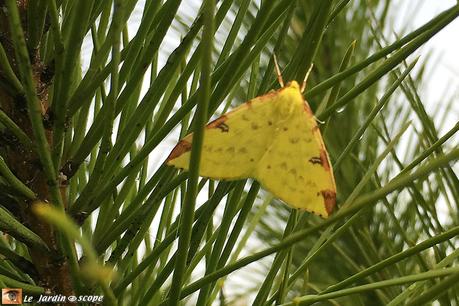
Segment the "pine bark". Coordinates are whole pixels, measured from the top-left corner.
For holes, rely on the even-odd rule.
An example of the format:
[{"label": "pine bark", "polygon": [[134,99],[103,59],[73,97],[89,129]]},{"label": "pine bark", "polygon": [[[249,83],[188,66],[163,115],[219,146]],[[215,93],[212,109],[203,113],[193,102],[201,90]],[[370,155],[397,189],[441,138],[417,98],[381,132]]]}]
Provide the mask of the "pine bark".
[{"label": "pine bark", "polygon": [[[37,218],[31,210],[32,204],[30,200],[18,198],[10,198],[10,202],[3,203],[14,215],[19,220],[43,239],[50,249],[50,254],[30,247],[28,250],[36,271],[27,271],[39,285],[49,289],[50,293],[66,295],[74,295],[74,291],[71,283],[68,260],[60,252],[59,242],[56,233],[50,225]],[[0,136],[0,152],[10,168],[19,179],[38,195],[39,200],[46,202],[50,200],[48,184],[37,153],[21,144],[9,130],[2,130]],[[28,115],[27,104],[24,96],[15,94],[9,87],[1,67],[0,68],[0,107],[29,137],[33,142],[34,138],[32,127]],[[34,80],[37,94],[41,104],[44,123],[47,128],[46,133],[51,148],[53,131],[49,124],[48,112],[49,104],[48,100],[52,77],[52,71],[50,74],[50,67],[45,67],[40,58],[39,51],[35,50],[29,50],[29,57],[32,64]],[[15,52],[10,33],[7,14],[7,10],[0,9],[0,41],[7,54],[11,66],[20,80],[15,57]],[[24,32],[27,39],[27,12],[28,0],[17,1]],[[62,186],[61,192],[65,203],[66,187]],[[6,8],[4,0],[0,0],[0,8]],[[24,202],[20,203],[14,202],[14,200]]]}]

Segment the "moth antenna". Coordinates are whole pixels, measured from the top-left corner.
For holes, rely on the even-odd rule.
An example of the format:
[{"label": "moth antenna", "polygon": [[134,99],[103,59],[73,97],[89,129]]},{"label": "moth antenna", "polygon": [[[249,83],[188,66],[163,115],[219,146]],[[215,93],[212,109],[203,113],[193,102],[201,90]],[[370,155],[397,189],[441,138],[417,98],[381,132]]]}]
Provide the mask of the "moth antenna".
[{"label": "moth antenna", "polygon": [[312,62],[306,74],[301,87],[301,92],[302,94],[305,90],[307,81],[310,74],[313,68],[313,64]]},{"label": "moth antenna", "polygon": [[273,55],[274,63],[277,76],[278,80],[279,83],[282,88],[284,87],[284,83],[280,69],[278,64],[276,55],[274,53]]}]

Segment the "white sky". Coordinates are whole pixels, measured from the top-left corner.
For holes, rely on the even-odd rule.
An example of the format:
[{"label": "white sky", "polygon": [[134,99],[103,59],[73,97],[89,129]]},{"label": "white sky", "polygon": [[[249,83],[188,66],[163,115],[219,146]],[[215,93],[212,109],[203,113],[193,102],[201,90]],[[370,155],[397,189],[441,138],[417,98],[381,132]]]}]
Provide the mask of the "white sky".
[{"label": "white sky", "polygon": [[[431,49],[433,59],[432,64],[427,71],[432,72],[432,75],[426,77],[427,81],[422,89],[425,106],[432,112],[435,112],[442,98],[449,97],[450,94],[458,91],[459,81],[459,62],[457,58],[459,54],[459,20],[457,19],[437,34],[420,49],[421,59],[423,54],[426,55]],[[399,26],[407,23],[407,19],[411,23],[410,30],[417,28],[431,19],[443,11],[451,7],[458,2],[454,0],[411,0],[403,2],[401,13],[394,21]],[[458,119],[458,108],[454,108],[452,113],[448,118],[454,124]],[[413,14],[413,6],[419,5],[415,10],[415,14]]]}]

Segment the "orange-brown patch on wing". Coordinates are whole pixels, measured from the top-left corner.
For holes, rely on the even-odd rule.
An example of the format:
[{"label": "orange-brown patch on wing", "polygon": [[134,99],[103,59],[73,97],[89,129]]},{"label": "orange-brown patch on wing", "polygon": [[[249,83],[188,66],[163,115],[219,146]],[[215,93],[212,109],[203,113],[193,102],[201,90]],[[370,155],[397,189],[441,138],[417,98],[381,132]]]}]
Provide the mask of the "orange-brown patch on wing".
[{"label": "orange-brown patch on wing", "polygon": [[191,143],[185,140],[181,140],[175,147],[170,154],[166,160],[166,164],[167,163],[172,160],[189,151],[190,151],[192,146]]},{"label": "orange-brown patch on wing", "polygon": [[321,163],[324,168],[326,171],[330,171],[330,164],[329,162],[327,153],[326,153],[325,149],[322,148],[320,151],[320,157]]},{"label": "orange-brown patch on wing", "polygon": [[332,190],[322,190],[323,191],[319,191],[324,199],[325,208],[329,216],[331,214],[336,204],[336,192]]}]

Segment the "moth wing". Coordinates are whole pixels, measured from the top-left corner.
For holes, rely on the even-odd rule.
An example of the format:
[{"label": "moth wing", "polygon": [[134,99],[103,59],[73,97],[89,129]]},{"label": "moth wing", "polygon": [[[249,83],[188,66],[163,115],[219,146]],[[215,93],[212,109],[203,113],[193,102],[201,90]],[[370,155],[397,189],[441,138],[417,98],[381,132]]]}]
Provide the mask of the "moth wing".
[{"label": "moth wing", "polygon": [[280,122],[276,130],[273,142],[259,163],[254,177],[267,189],[290,206],[308,211],[327,218],[335,206],[336,194],[336,188],[332,170],[323,140],[315,119],[308,105],[301,96],[301,103],[294,103],[296,108],[292,113],[291,119]]},{"label": "moth wing", "polygon": [[[199,175],[215,179],[238,179],[252,177],[257,164],[271,142],[274,123],[271,119],[275,111],[275,104],[277,100],[277,91],[255,98],[243,104],[215,120],[207,125],[204,134],[204,141],[202,149]],[[189,134],[181,140],[171,153],[167,160],[167,164],[187,170],[189,169],[190,152],[193,134]]]}]

